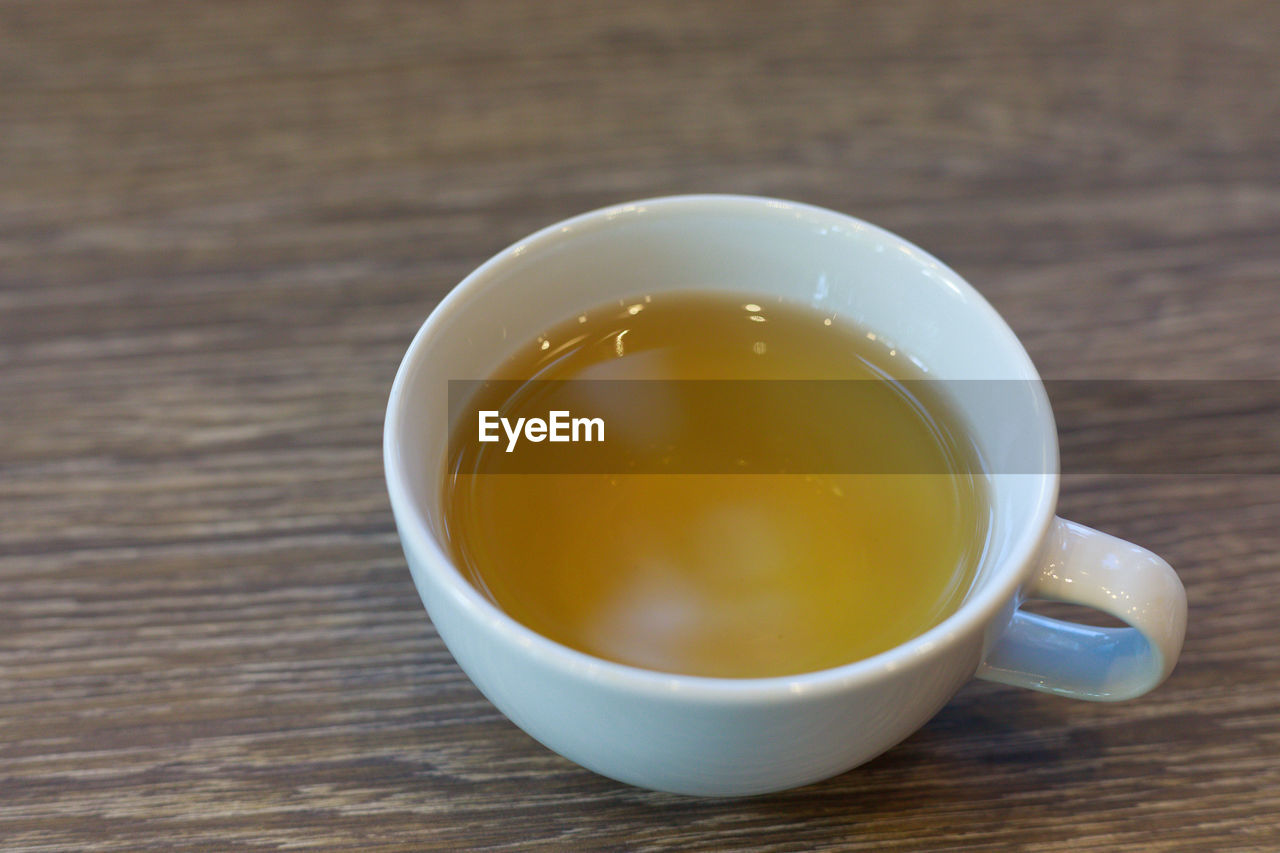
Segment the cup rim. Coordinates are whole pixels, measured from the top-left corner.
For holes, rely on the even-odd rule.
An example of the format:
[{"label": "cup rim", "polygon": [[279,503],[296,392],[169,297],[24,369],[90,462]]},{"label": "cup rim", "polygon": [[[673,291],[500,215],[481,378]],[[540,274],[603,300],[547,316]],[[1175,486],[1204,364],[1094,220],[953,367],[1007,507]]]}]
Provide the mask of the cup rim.
[{"label": "cup rim", "polygon": [[[441,299],[415,334],[400,363],[388,398],[383,434],[384,473],[392,510],[405,552],[414,554],[455,604],[472,613],[490,632],[555,669],[644,694],[691,697],[729,702],[794,699],[853,688],[932,660],[960,637],[984,627],[1015,594],[1053,519],[1060,481],[1056,430],[1043,383],[1027,352],[1005,321],[983,296],[951,268],[906,239],[856,217],[809,204],[762,196],[726,194],[692,194],[650,198],[602,207],[553,223],[505,247],[466,276]],[[739,215],[768,212],[871,232],[917,261],[932,268],[968,298],[987,324],[1020,361],[1015,367],[1031,382],[1048,422],[1041,425],[1052,464],[1039,474],[1032,522],[1015,536],[1007,554],[988,580],[941,623],[890,649],[837,667],[791,675],[742,678],[710,677],[652,670],[600,658],[559,643],[521,624],[481,594],[465,578],[433,534],[412,498],[402,467],[398,433],[405,416],[403,402],[406,385],[427,339],[448,325],[451,316],[497,271],[534,251],[549,249],[596,228],[607,227],[620,217],[654,216],[700,208]]]}]

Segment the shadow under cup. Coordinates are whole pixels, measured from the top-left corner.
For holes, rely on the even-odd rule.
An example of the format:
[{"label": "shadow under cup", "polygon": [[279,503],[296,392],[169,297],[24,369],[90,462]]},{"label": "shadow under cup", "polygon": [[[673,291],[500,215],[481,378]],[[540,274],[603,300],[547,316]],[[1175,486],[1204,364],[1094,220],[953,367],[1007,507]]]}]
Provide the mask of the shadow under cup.
[{"label": "shadow under cup", "polygon": [[[762,198],[693,196],[654,200],[587,214],[534,234],[481,266],[441,302],[416,337],[401,367],[388,411],[384,445],[393,510],[416,585],[438,630],[463,669],[506,715],[543,743],[591,769],[638,785],[692,793],[753,793],[789,787],[843,771],[883,751],[927,721],[972,673],[1018,603],[1015,595],[1051,519],[1057,488],[1057,445],[1052,414],[1034,366],[1011,331],[983,299],[942,263],[886,231],[830,211]],[[666,675],[599,660],[548,641],[510,619],[472,587],[449,559],[441,507],[449,434],[449,381],[491,376],[513,352],[544,329],[586,308],[631,295],[672,291],[739,292],[776,296],[876,331],[939,380],[1018,380],[968,384],[948,401],[986,465],[991,524],[987,551],[965,604],[940,624],[898,648],[836,669],[790,677],[730,680]]]}]

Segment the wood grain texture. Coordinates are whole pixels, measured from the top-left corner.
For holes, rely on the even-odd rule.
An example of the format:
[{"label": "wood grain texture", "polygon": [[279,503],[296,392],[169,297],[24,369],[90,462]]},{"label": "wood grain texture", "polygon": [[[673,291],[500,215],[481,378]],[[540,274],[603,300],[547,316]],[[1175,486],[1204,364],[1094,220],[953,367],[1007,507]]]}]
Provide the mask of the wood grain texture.
[{"label": "wood grain texture", "polygon": [[703,3],[0,2],[0,848],[19,850],[279,849],[1206,850],[1280,850],[1280,482],[1273,476],[1066,476],[1061,513],[1151,546],[1180,569],[1192,606],[1184,658],[1170,681],[1128,705],[1089,705],[974,682],[915,737],[863,768],[802,790],[742,801],[703,801],[638,791],[595,776],[544,750],[500,716],[461,675],[424,615],[398,548],[381,480],[380,431],[386,392],[407,341],[443,292],[495,250],[546,223],[602,204],[672,192],[732,191],[791,197],[847,211],[904,234],[954,265],[1006,315],[1047,377],[1280,377],[1280,53],[1280,5],[1264,2]]}]

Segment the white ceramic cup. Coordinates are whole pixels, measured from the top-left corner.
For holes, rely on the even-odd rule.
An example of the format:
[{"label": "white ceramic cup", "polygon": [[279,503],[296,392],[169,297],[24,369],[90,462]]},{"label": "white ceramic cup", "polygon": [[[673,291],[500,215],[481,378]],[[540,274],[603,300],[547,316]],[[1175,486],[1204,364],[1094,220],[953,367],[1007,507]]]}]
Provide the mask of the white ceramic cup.
[{"label": "white ceramic cup", "polygon": [[[919,728],[972,676],[1083,699],[1122,700],[1149,692],[1169,674],[1180,652],[1186,620],[1186,595],[1170,565],[1147,550],[1054,516],[1059,483],[1056,430],[1043,386],[1026,352],[992,307],[952,270],[912,244],[877,227],[833,211],[767,198],[704,195],[653,199],[591,212],[553,225],[502,251],[462,281],[426,320],[407,351],[392,388],[385,421],[384,460],[391,505],[412,576],[434,625],[461,667],[491,702],[539,742],[589,769],[636,786],[699,795],[747,795],[789,788],[841,773],[881,753]],[[1013,379],[1026,393],[995,408],[965,397],[955,400],[971,436],[995,472],[1004,458],[1039,459],[1038,473],[990,474],[991,542],[966,602],[944,622],[892,650],[836,668],[787,677],[724,679],[667,674],[605,661],[559,645],[514,621],[474,589],[452,563],[442,532],[442,480],[446,456],[448,380],[486,378],[517,348],[566,317],[617,298],[689,289],[772,294],[842,316],[877,332],[941,379]],[[1066,600],[1112,614],[1133,627],[1104,629],[1050,619],[1018,610],[1026,598]]]}]

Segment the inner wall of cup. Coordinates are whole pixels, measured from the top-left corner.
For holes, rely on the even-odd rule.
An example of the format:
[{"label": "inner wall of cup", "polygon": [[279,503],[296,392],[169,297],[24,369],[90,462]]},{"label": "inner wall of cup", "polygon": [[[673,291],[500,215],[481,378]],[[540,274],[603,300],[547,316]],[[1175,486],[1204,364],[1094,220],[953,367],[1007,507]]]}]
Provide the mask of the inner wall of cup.
[{"label": "inner wall of cup", "polygon": [[468,279],[432,320],[432,332],[420,339],[408,366],[398,429],[401,461],[416,507],[447,554],[440,518],[441,483],[446,459],[448,381],[487,378],[521,346],[564,318],[611,300],[686,289],[773,294],[873,329],[891,345],[913,356],[932,377],[949,380],[1022,380],[1010,383],[949,383],[943,387],[998,388],[999,401],[985,399],[980,390],[949,395],[988,465],[993,521],[987,552],[973,589],[988,581],[1021,532],[1033,524],[1044,474],[1056,472],[1056,443],[1052,421],[1029,359],[1002,321],[944,265],[883,231],[826,211],[745,199],[637,205],[577,220],[517,245]]}]

